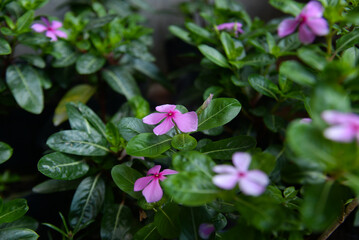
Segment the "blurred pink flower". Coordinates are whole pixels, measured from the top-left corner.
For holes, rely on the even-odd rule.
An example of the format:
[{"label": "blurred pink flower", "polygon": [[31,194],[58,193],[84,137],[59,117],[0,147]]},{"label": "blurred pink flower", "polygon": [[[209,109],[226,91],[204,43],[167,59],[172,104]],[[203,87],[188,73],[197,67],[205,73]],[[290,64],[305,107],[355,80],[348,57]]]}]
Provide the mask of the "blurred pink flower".
[{"label": "blurred pink flower", "polygon": [[324,10],[322,6],[319,2],[315,1],[310,1],[303,9],[299,15],[295,19],[293,18],[286,19],[281,22],[278,28],[278,33],[279,37],[284,37],[288,35],[293,33],[299,24],[299,39],[302,43],[307,44],[312,43],[316,36],[323,36],[329,34],[329,28],[326,20],[322,17]]},{"label": "blurred pink flower", "polygon": [[215,230],[215,228],[213,224],[207,223],[203,223],[201,224],[200,224],[198,232],[200,237],[203,239],[208,239],[210,236]]},{"label": "blurred pink flower", "polygon": [[192,111],[193,112],[188,112],[183,114],[179,111],[175,109],[177,105],[171,105],[167,104],[165,105],[157,106],[156,109],[159,113],[153,113],[143,118],[143,122],[147,124],[154,125],[162,122],[153,130],[156,135],[162,135],[166,133],[170,130],[176,125],[180,131],[185,132],[189,132],[196,131],[198,126],[198,117],[196,113]]},{"label": "blurred pink flower", "polygon": [[341,142],[350,142],[356,139],[359,144],[359,115],[351,113],[344,113],[332,110],[327,110],[322,113],[322,117],[328,124],[332,125],[324,131],[324,136],[329,139],[334,141]]},{"label": "blurred pink flower", "polygon": [[159,172],[161,168],[161,166],[160,165],[156,165],[152,168],[148,170],[146,177],[143,177],[136,180],[134,184],[134,191],[139,191],[143,190],[142,193],[146,200],[146,201],[150,203],[159,201],[162,197],[163,196],[163,192],[161,187],[159,183],[159,180],[164,181],[162,180],[166,179],[165,175],[169,175],[178,173],[177,171],[169,169],[166,169],[161,172]]},{"label": "blurred pink flower", "polygon": [[303,118],[299,121],[302,123],[304,123],[308,124],[312,122],[312,119],[310,118]]},{"label": "blurred pink flower", "polygon": [[66,39],[67,38],[67,34],[64,32],[58,29],[62,27],[62,23],[58,21],[52,21],[51,23],[45,18],[43,17],[41,18],[45,25],[37,23],[32,25],[32,29],[37,32],[42,32],[46,31],[46,33],[45,35],[50,38],[51,38],[51,41],[56,41],[59,39],[56,37],[64,38]]},{"label": "blurred pink flower", "polygon": [[240,33],[244,33],[243,29],[242,28],[242,24],[240,23],[234,22],[230,22],[232,23],[224,23],[216,26],[217,29],[220,30],[234,30],[235,34],[235,36],[238,36],[238,32]]},{"label": "blurred pink flower", "polygon": [[236,152],[232,157],[232,161],[235,167],[227,165],[219,165],[214,167],[213,171],[221,175],[217,175],[212,179],[214,184],[219,187],[226,190],[233,189],[238,182],[239,187],[242,192],[247,195],[258,196],[264,192],[269,182],[267,175],[263,172],[259,170],[248,170],[251,161],[251,157],[248,153],[240,152]]}]

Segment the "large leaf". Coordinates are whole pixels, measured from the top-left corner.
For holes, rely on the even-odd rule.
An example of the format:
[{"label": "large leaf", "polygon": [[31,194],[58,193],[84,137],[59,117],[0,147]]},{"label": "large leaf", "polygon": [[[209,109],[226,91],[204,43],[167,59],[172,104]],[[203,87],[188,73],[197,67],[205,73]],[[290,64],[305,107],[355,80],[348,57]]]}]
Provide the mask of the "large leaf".
[{"label": "large leaf", "polygon": [[32,230],[23,228],[14,228],[12,229],[8,229],[0,230],[0,239],[13,240],[20,240],[18,239],[25,240],[34,240],[38,239],[39,235],[38,237],[37,233]]},{"label": "large leaf", "polygon": [[136,180],[142,177],[144,177],[139,172],[132,168],[131,168],[124,164],[119,164],[121,165],[117,165],[112,168],[111,173],[113,179],[116,184],[120,189],[128,194],[134,198],[138,199],[142,196],[140,192],[134,192],[134,184]]},{"label": "large leaf", "polygon": [[75,190],[78,186],[80,184],[80,180],[79,179],[70,181],[66,180],[59,180],[49,179],[51,180],[47,180],[33,187],[32,191],[36,193],[40,193],[42,194],[58,192],[64,191]]},{"label": "large leaf", "polygon": [[84,104],[92,97],[96,90],[93,86],[86,84],[80,84],[70,89],[60,101],[55,110],[55,113],[53,118],[53,122],[55,126],[57,126],[68,119],[68,116],[66,110],[66,104],[70,102],[80,102]]},{"label": "large leaf", "polygon": [[96,217],[101,210],[104,199],[105,191],[105,185],[104,181],[100,178],[100,174],[96,175],[98,176],[93,176],[85,178],[78,187],[71,203],[69,215],[69,221],[70,225],[74,228],[74,232],[78,231],[88,223]]},{"label": "large leaf", "polygon": [[29,209],[27,203],[28,202],[24,199],[16,199],[4,203],[0,212],[0,223],[6,223],[14,221],[18,219],[24,215],[28,210]]},{"label": "large leaf", "polygon": [[229,65],[226,58],[217,50],[216,49],[206,45],[201,45],[198,47],[200,51],[204,56],[217,65],[224,68],[229,68]]},{"label": "large leaf", "polygon": [[105,63],[105,59],[103,57],[97,56],[91,53],[87,53],[82,55],[77,59],[76,64],[76,69],[78,73],[83,74],[91,74],[96,72],[102,68]]},{"label": "large leaf", "polygon": [[20,57],[32,65],[39,68],[43,68],[47,65],[46,64],[42,57],[38,55],[34,54],[24,54],[20,56]]},{"label": "large leaf", "polygon": [[51,178],[61,180],[71,180],[79,178],[83,176],[88,172],[89,168],[85,161],[80,158],[64,154],[57,152],[49,154],[44,156],[39,160],[38,165],[38,170],[43,174]]},{"label": "large leaf", "polygon": [[32,113],[38,114],[42,112],[44,104],[43,94],[39,77],[31,66],[25,65],[12,65],[7,68],[6,73],[6,81],[11,91],[14,96],[17,103],[24,109]]},{"label": "large leaf", "polygon": [[119,204],[114,204],[110,205],[105,205],[104,212],[101,223],[101,240],[118,240],[127,239],[131,236],[129,232],[131,228],[131,225],[133,221],[132,213],[130,209],[122,204],[118,205]]},{"label": "large leaf", "polygon": [[201,152],[215,159],[231,159],[233,154],[238,151],[239,151],[243,152],[255,147],[256,145],[256,141],[253,137],[247,136],[238,136],[230,138],[221,140],[209,143],[200,149]]},{"label": "large leaf", "polygon": [[6,161],[12,156],[13,150],[9,145],[3,142],[0,142],[0,164],[5,162]]},{"label": "large leaf", "polygon": [[137,95],[141,95],[140,91],[135,80],[134,79],[131,75],[131,74],[124,70],[119,67],[111,67],[103,70],[102,73],[103,77],[113,90],[121,94],[122,94],[129,100],[133,97]]},{"label": "large leaf", "polygon": [[188,151],[186,152],[179,152],[173,155],[173,159],[172,163],[175,169],[180,172],[195,172],[199,173],[200,172],[204,175],[206,175],[209,179],[212,178],[212,169],[215,165],[214,161],[211,158],[204,154],[200,153],[196,151]]},{"label": "large leaf", "polygon": [[52,149],[57,151],[76,155],[87,156],[103,156],[107,154],[109,150],[106,146],[106,140],[99,136],[94,137],[93,135],[90,135],[85,132],[76,130],[68,130],[62,131],[51,135],[47,141],[47,145]]},{"label": "large leaf", "polygon": [[292,61],[287,61],[281,64],[280,67],[280,73],[293,81],[301,85],[308,86],[310,86],[316,83],[316,79],[314,75],[310,72],[303,66],[299,63],[297,61],[291,60]]},{"label": "large leaf", "polygon": [[171,203],[164,206],[165,207],[160,207],[158,208],[154,218],[154,222],[157,227],[157,231],[165,238],[172,239],[178,237],[178,236],[180,232],[179,224],[180,222],[179,218],[179,214],[180,210],[177,204],[173,203]]},{"label": "large leaf", "polygon": [[198,117],[198,131],[202,131],[204,130],[221,126],[229,122],[238,115],[241,109],[241,104],[236,99],[230,98],[219,98],[211,101],[209,105]]},{"label": "large leaf", "polygon": [[152,133],[154,128],[149,125],[144,123],[141,119],[130,117],[126,117],[128,118],[123,118],[119,121],[118,126],[119,131],[122,137],[127,141],[129,141],[134,137],[141,133]]},{"label": "large leaf", "polygon": [[170,137],[166,135],[156,136],[155,134],[151,133],[142,133],[132,138],[131,139],[126,147],[126,152],[130,155],[134,156],[147,157],[155,157],[166,151],[171,148],[171,137]]},{"label": "large leaf", "polygon": [[268,79],[260,75],[256,74],[253,74],[249,76],[248,80],[251,86],[257,91],[262,94],[266,96],[271,97],[277,100],[278,100],[277,96],[280,92],[278,88],[278,86]]},{"label": "large leaf", "polygon": [[1,38],[0,41],[0,55],[7,55],[11,53],[12,51],[11,46],[9,44],[5,39]]}]

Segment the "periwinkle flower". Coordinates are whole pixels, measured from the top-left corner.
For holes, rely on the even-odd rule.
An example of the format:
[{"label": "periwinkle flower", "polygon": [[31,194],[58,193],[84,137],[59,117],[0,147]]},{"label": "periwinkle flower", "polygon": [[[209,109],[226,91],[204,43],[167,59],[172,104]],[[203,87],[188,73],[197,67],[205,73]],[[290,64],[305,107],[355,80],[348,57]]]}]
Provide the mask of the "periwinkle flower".
[{"label": "periwinkle flower", "polygon": [[331,110],[327,110],[322,113],[322,117],[327,123],[332,125],[324,131],[324,136],[329,139],[334,141],[341,142],[351,142],[355,139],[359,144],[359,115],[351,113],[344,113],[337,111]]},{"label": "periwinkle flower", "polygon": [[136,180],[134,184],[134,191],[142,191],[142,193],[148,203],[155,202],[159,201],[162,197],[163,196],[163,192],[159,182],[160,180],[162,181],[167,178],[164,176],[178,173],[177,171],[169,169],[166,169],[161,172],[160,171],[161,167],[160,165],[156,165],[152,168],[148,170],[146,177],[143,177]]},{"label": "periwinkle flower", "polygon": [[329,28],[326,20],[322,17],[324,10],[322,6],[319,2],[315,1],[310,1],[303,9],[299,15],[295,19],[293,18],[286,19],[281,22],[278,28],[278,33],[279,37],[284,37],[288,35],[293,33],[299,24],[299,39],[302,43],[307,44],[312,43],[316,36],[326,36],[329,32]]},{"label": "periwinkle flower", "polygon": [[46,31],[46,33],[45,35],[50,38],[51,38],[51,41],[57,41],[58,39],[58,37],[67,39],[67,34],[64,32],[58,29],[62,27],[62,23],[58,21],[53,21],[49,22],[47,18],[41,17],[43,18],[41,18],[44,23],[44,25],[39,23],[33,24],[31,28],[35,31],[38,32],[42,32]]},{"label": "periwinkle flower", "polygon": [[232,161],[235,167],[228,165],[219,165],[214,167],[213,171],[220,174],[213,177],[212,182],[220,188],[228,190],[233,189],[236,185],[238,183],[240,189],[244,194],[254,196],[258,196],[264,192],[269,182],[268,176],[263,172],[259,170],[248,170],[251,161],[251,157],[248,153],[240,152],[236,152],[232,157]]},{"label": "periwinkle flower", "polygon": [[200,237],[203,239],[208,239],[210,236],[215,230],[215,228],[213,224],[207,223],[203,223],[201,224],[200,224],[198,232]]},{"label": "periwinkle flower", "polygon": [[238,36],[238,32],[241,33],[243,33],[244,32],[242,28],[242,24],[237,22],[232,22],[228,23],[224,23],[216,26],[217,29],[220,30],[234,30],[235,34],[235,36]]},{"label": "periwinkle flower", "polygon": [[143,118],[143,122],[147,124],[154,125],[160,123],[157,127],[153,130],[156,135],[162,135],[166,133],[172,129],[176,125],[180,131],[185,132],[192,132],[197,130],[198,124],[198,117],[196,113],[192,111],[193,112],[182,113],[178,110],[175,109],[177,105],[171,105],[167,104],[165,105],[157,106],[155,110],[159,113],[153,113]]}]

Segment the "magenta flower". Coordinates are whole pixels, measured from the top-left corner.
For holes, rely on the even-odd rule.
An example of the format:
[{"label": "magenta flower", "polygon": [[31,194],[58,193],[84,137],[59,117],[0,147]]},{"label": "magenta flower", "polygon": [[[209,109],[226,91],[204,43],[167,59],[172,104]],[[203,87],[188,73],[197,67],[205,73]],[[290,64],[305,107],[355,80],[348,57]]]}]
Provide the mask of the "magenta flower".
[{"label": "magenta flower", "polygon": [[356,139],[359,144],[359,116],[355,114],[351,113],[344,113],[332,110],[328,110],[323,112],[321,116],[326,122],[332,126],[328,128],[324,131],[324,136],[329,139],[334,141],[341,142],[350,142]]},{"label": "magenta flower", "polygon": [[153,113],[143,118],[143,122],[147,124],[154,125],[162,122],[153,130],[156,135],[162,135],[166,133],[170,130],[176,125],[180,131],[185,132],[192,132],[197,130],[198,124],[198,117],[196,113],[192,111],[193,112],[188,112],[183,114],[179,111],[175,109],[177,105],[171,105],[167,104],[165,105],[157,106],[156,109],[159,113]]},{"label": "magenta flower", "polygon": [[217,175],[212,179],[214,184],[219,187],[226,190],[233,189],[238,182],[239,187],[242,192],[247,195],[258,196],[264,192],[269,182],[267,175],[263,172],[259,170],[248,170],[251,160],[251,156],[247,153],[240,152],[236,152],[232,157],[232,161],[235,167],[227,165],[219,165],[214,167],[213,171],[221,175]]},{"label": "magenta flower", "polygon": [[215,27],[219,30],[234,30],[236,38],[238,36],[238,32],[241,33],[243,33],[244,32],[242,28],[242,24],[240,23],[234,22],[230,22],[232,23],[224,23],[217,26]]},{"label": "magenta flower", "polygon": [[283,37],[293,33],[299,24],[299,39],[302,43],[307,44],[312,43],[316,36],[323,36],[329,34],[329,28],[326,20],[322,17],[324,10],[322,6],[319,2],[315,1],[310,1],[303,9],[299,15],[294,19],[292,18],[283,20],[280,24],[278,28],[278,33],[279,37]]},{"label": "magenta flower", "polygon": [[58,29],[62,27],[62,23],[58,21],[52,21],[51,23],[45,18],[43,17],[41,18],[45,25],[37,23],[32,25],[32,29],[37,32],[42,32],[46,31],[46,33],[45,35],[50,38],[51,38],[51,41],[57,41],[58,39],[58,37],[67,39],[67,34],[64,32]]},{"label": "magenta flower", "polygon": [[146,177],[138,178],[134,184],[134,191],[139,191],[143,190],[142,193],[148,203],[155,202],[159,201],[162,197],[163,196],[163,192],[161,187],[159,183],[159,180],[164,181],[162,180],[166,179],[165,175],[169,175],[178,173],[177,171],[169,169],[166,169],[161,172],[159,172],[161,168],[161,166],[160,165],[156,165],[152,168],[148,170]]},{"label": "magenta flower", "polygon": [[200,224],[198,232],[200,237],[203,239],[208,239],[210,236],[215,230],[215,228],[213,224],[207,223],[203,223],[201,224]]}]

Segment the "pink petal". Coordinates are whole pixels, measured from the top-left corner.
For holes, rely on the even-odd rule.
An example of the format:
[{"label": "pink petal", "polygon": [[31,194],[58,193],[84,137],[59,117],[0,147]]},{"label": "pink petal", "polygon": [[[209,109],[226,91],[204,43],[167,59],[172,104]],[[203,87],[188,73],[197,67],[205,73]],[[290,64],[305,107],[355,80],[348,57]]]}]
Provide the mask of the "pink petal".
[{"label": "pink petal", "polygon": [[237,172],[236,168],[232,167],[234,166],[226,165],[218,165],[214,167],[213,166],[213,171],[217,173],[223,173],[236,174]]},{"label": "pink petal", "polygon": [[67,38],[67,33],[63,31],[59,30],[56,30],[55,33],[58,37],[63,38],[67,39],[65,38]]},{"label": "pink petal", "polygon": [[269,182],[269,180],[266,174],[258,170],[253,170],[248,172],[247,172],[246,176],[240,179],[239,182],[239,186],[241,190],[244,194],[254,196],[258,196],[264,192]]},{"label": "pink petal", "polygon": [[43,32],[48,29],[47,28],[47,27],[41,24],[35,23],[37,24],[33,24],[31,28],[36,32]]},{"label": "pink petal", "polygon": [[57,37],[54,32],[50,31],[47,31],[46,34],[47,37],[51,38],[51,41],[57,41]]},{"label": "pink petal", "polygon": [[333,110],[325,110],[321,115],[321,116],[327,123],[332,124],[348,124],[359,125],[359,116],[355,114],[351,113],[345,113]]},{"label": "pink petal", "polygon": [[304,44],[308,44],[313,42],[315,38],[315,34],[312,32],[306,24],[301,24],[299,27],[299,40]]},{"label": "pink petal", "polygon": [[155,202],[159,201],[162,197],[163,196],[163,192],[159,183],[159,179],[154,179],[142,192],[143,195],[148,203]]},{"label": "pink petal", "polygon": [[162,135],[166,133],[172,128],[174,127],[174,123],[173,122],[170,118],[165,118],[165,120],[153,130],[156,135]]},{"label": "pink petal", "polygon": [[56,21],[52,21],[51,24],[51,28],[53,29],[57,29],[62,27],[63,26],[62,22]]},{"label": "pink petal", "polygon": [[170,169],[166,169],[161,172],[162,175],[168,175],[177,174],[178,172],[174,170]]},{"label": "pink petal", "polygon": [[176,105],[165,104],[165,105],[158,106],[156,107],[156,111],[161,112],[165,112],[174,111],[176,107]]},{"label": "pink petal", "polygon": [[47,27],[50,27],[50,24],[47,18],[45,17],[41,17],[41,19],[45,24]]},{"label": "pink petal", "polygon": [[193,112],[190,112],[182,114],[180,113],[176,114],[174,118],[173,119],[179,129],[183,132],[192,132],[197,130],[198,126],[198,117],[196,113],[192,111]]},{"label": "pink petal", "polygon": [[144,123],[152,125],[157,124],[168,115],[165,113],[153,113],[147,116],[142,119]]},{"label": "pink petal", "polygon": [[298,25],[298,21],[295,19],[285,19],[279,24],[278,29],[278,36],[280,37],[284,37],[288,35],[293,33]]},{"label": "pink petal", "polygon": [[251,157],[250,154],[243,152],[235,152],[237,153],[233,154],[232,159],[233,163],[237,169],[238,170],[241,172],[246,172],[248,169],[251,161]]},{"label": "pink petal", "polygon": [[198,234],[199,232],[199,236],[203,239],[208,239],[212,233],[213,232],[215,231],[215,228],[213,224],[206,223],[202,223],[201,225],[200,223]]},{"label": "pink petal", "polygon": [[314,19],[308,19],[306,23],[307,25],[314,33],[315,34],[319,36],[324,36],[328,34],[329,32],[329,28],[327,22],[324,18],[316,18]]},{"label": "pink petal", "polygon": [[323,6],[318,2],[316,1],[310,1],[303,9],[301,13],[301,15],[303,15],[308,18],[318,18],[322,17],[324,10]]},{"label": "pink petal", "polygon": [[217,186],[220,188],[228,190],[231,189],[233,189],[238,181],[238,178],[236,173],[234,174],[225,174],[217,175],[212,178],[212,182]]},{"label": "pink petal", "polygon": [[324,132],[324,136],[329,139],[334,141],[341,142],[350,142],[356,137],[357,131],[349,125],[337,125],[326,129]]},{"label": "pink petal", "polygon": [[147,175],[153,174],[154,175],[159,174],[161,167],[161,165],[155,165],[155,166],[148,170]]},{"label": "pink petal", "polygon": [[148,177],[143,177],[136,180],[134,184],[134,191],[140,191],[144,189],[154,178],[153,176],[146,176]]},{"label": "pink petal", "polygon": [[[216,27],[218,30],[226,30],[224,29],[228,30],[231,30],[235,27],[233,26],[237,23],[232,22],[234,23],[225,23],[221,24]],[[239,23],[241,28],[242,24]]]}]

